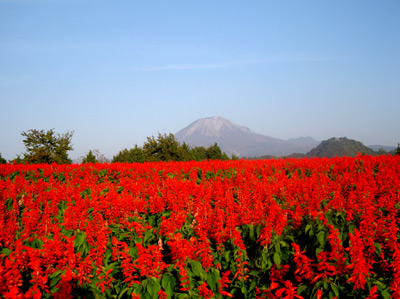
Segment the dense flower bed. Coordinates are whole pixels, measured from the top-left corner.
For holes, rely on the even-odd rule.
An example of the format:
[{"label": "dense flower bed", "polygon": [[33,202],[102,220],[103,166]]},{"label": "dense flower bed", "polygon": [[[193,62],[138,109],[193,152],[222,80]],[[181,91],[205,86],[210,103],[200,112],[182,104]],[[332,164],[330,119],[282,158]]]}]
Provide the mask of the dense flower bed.
[{"label": "dense flower bed", "polygon": [[399,242],[400,178],[400,156],[359,156],[355,158],[314,159],[287,159],[256,161],[226,161],[125,164],[51,165],[0,165],[0,298],[227,298],[400,298],[400,247]]}]

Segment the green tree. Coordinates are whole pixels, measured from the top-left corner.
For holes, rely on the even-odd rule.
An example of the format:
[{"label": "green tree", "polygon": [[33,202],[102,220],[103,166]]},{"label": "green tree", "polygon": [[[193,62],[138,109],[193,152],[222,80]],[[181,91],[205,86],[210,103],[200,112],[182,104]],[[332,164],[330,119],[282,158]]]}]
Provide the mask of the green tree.
[{"label": "green tree", "polygon": [[156,139],[153,135],[152,137],[147,137],[147,142],[144,143],[143,148],[144,153],[146,160],[151,161],[182,161],[182,151],[180,143],[177,141],[172,133],[168,134],[163,134],[159,133]]},{"label": "green tree", "polygon": [[17,154],[16,158],[13,159],[9,161],[10,165],[11,163],[15,164],[19,164],[24,163],[24,159],[19,155]]},{"label": "green tree", "polygon": [[184,141],[183,144],[179,146],[178,151],[180,159],[180,161],[190,161],[197,160],[192,150],[189,145],[187,145]]},{"label": "green tree", "polygon": [[135,147],[131,149],[125,149],[120,151],[117,155],[113,157],[112,161],[113,163],[117,162],[122,163],[140,163],[146,161],[144,153],[142,149],[136,145],[135,146]]},{"label": "green tree", "polygon": [[206,149],[202,146],[196,146],[198,147],[193,147],[191,150],[191,155],[192,153],[193,160],[200,161],[205,160],[206,158]]},{"label": "green tree", "polygon": [[26,138],[23,141],[27,151],[24,155],[23,161],[36,164],[39,163],[48,163],[69,164],[73,161],[68,156],[67,152],[73,149],[71,142],[73,132],[69,132],[61,134],[55,133],[53,129],[47,131],[32,129],[25,132],[21,135]]},{"label": "green tree", "polygon": [[1,156],[1,152],[0,154],[0,164],[6,164],[7,163],[6,159],[5,159]]},{"label": "green tree", "polygon": [[232,160],[239,160],[239,156],[233,153],[232,152],[231,159]]},{"label": "green tree", "polygon": [[377,155],[386,155],[387,153],[387,151],[385,149],[381,148],[379,150],[374,153]]},{"label": "green tree", "polygon": [[112,162],[118,162],[125,163],[151,161],[193,161],[191,160],[200,161],[210,159],[226,160],[230,158],[222,151],[221,148],[216,144],[207,148],[201,146],[192,148],[185,143],[181,144],[176,140],[174,134],[161,134],[159,133],[157,137],[147,137],[147,142],[145,142],[142,148],[135,145],[135,148],[129,150],[125,149],[121,151],[115,156],[113,157]]},{"label": "green tree", "polygon": [[395,149],[395,153],[396,155],[400,155],[400,143],[398,143],[398,146],[396,150]]},{"label": "green tree", "polygon": [[215,145],[210,146],[206,149],[205,156],[206,159],[211,160],[228,160],[229,158],[226,153],[222,152],[221,148],[219,147],[217,143],[213,144]]},{"label": "green tree", "polygon": [[87,163],[96,163],[98,162],[95,155],[93,154],[92,150],[90,150],[87,155],[83,158],[82,163],[82,164]]}]

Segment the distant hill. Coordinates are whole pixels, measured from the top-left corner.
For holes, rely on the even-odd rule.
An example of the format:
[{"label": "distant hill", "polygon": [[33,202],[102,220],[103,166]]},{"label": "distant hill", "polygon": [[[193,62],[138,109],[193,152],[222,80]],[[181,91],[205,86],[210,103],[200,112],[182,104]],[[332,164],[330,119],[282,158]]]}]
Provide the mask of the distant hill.
[{"label": "distant hill", "polygon": [[279,157],[295,153],[306,153],[320,143],[311,137],[302,137],[284,140],[256,133],[252,131],[248,128],[234,123],[220,116],[216,116],[197,120],[175,134],[176,139],[180,142],[184,142],[190,146],[209,146],[217,143],[222,150],[229,155],[235,154],[240,157],[273,156]]},{"label": "distant hill", "polygon": [[362,144],[361,142],[344,137],[336,138],[334,137],[327,140],[322,141],[318,146],[309,151],[306,155],[309,157],[329,157],[327,158],[335,157],[339,157],[343,156],[354,157],[359,153],[364,154],[374,155],[376,153],[372,149]]},{"label": "distant hill", "polygon": [[367,146],[377,152],[378,151],[383,149],[384,150],[388,152],[390,152],[396,149],[396,147],[392,146],[376,145],[369,145]]}]

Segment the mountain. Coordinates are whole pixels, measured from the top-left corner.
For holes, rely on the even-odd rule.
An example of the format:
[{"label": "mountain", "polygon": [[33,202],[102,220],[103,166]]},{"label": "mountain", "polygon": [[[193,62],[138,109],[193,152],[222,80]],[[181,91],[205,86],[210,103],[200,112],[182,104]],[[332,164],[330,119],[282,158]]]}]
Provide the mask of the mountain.
[{"label": "mountain", "polygon": [[179,142],[184,142],[191,146],[208,146],[217,143],[222,150],[229,155],[235,154],[240,157],[250,157],[267,155],[278,156],[288,155],[294,153],[306,153],[320,143],[311,137],[303,137],[284,140],[256,133],[252,131],[248,128],[234,123],[220,116],[205,118],[196,121],[174,134],[176,138]]},{"label": "mountain", "polygon": [[388,152],[390,152],[396,149],[396,147],[392,146],[376,145],[369,145],[367,146],[375,151],[378,151],[382,149]]},{"label": "mountain", "polygon": [[335,157],[339,157],[344,156],[353,157],[357,156],[358,153],[371,155],[375,154],[374,150],[362,144],[361,142],[344,137],[338,138],[333,137],[327,140],[322,141],[318,146],[308,152],[306,156],[313,157],[329,157],[327,158]]}]

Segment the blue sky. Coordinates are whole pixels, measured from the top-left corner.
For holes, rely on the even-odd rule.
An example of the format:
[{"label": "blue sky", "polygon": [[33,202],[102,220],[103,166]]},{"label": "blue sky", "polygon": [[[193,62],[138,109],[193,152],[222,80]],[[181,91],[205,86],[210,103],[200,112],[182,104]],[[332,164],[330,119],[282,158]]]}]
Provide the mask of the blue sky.
[{"label": "blue sky", "polygon": [[318,140],[344,136],[361,141],[366,145],[377,144],[396,146],[400,138],[400,1],[347,1],[237,1],[233,0],[205,1],[150,1],[54,0],[0,0],[0,153],[9,160],[24,152],[21,132],[31,129],[53,129],[60,133],[74,130],[72,158],[80,157],[92,149],[97,149],[111,159],[121,149],[143,144],[147,137],[161,133],[175,133],[197,119],[219,115],[259,133],[283,139],[309,135]]}]

